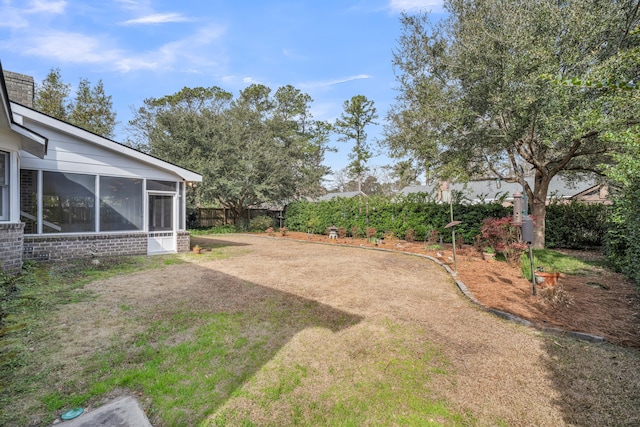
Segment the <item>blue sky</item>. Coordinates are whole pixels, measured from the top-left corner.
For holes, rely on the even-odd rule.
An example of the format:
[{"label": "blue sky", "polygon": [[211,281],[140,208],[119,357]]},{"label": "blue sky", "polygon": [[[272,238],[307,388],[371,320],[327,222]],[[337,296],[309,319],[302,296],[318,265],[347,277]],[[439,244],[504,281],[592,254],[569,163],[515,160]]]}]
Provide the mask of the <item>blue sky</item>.
[{"label": "blue sky", "polygon": [[[235,94],[252,83],[265,84],[274,90],[283,85],[290,84],[313,97],[312,113],[316,119],[333,121],[341,114],[344,101],[361,94],[374,101],[379,115],[380,126],[368,128],[369,141],[374,142],[379,136],[387,110],[394,100],[396,86],[391,62],[400,32],[399,16],[402,11],[412,13],[422,10],[442,13],[442,0],[334,0],[312,1],[288,0],[204,0],[200,1],[136,0],[0,0],[0,59],[4,69],[33,76],[39,83],[52,68],[60,68],[64,81],[75,86],[82,77],[94,84],[102,79],[106,94],[111,95],[119,123],[116,140],[125,140],[125,125],[131,117],[131,110],[142,105],[144,99],[172,94],[184,87],[218,86]],[[328,154],[325,163],[335,171],[346,167],[351,144],[332,142],[339,152]],[[388,164],[389,160],[382,153],[371,161],[372,166]]]}]

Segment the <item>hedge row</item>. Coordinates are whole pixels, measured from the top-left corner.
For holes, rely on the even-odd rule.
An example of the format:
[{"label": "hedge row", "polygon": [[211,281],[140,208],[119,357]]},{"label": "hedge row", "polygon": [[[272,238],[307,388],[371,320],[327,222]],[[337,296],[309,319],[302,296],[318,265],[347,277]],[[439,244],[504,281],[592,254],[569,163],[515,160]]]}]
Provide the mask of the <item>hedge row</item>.
[{"label": "hedge row", "polygon": [[[404,238],[408,230],[413,230],[416,240],[423,241],[430,237],[434,231],[438,232],[444,242],[451,242],[451,232],[444,227],[451,221],[450,205],[439,204],[416,197],[395,202],[386,197],[371,197],[369,198],[341,198],[319,202],[295,202],[287,207],[285,224],[288,229],[295,231],[312,232],[318,234],[325,233],[327,227],[334,226],[346,229],[350,236],[353,229],[361,236],[365,235],[366,228],[375,228],[379,237],[389,232],[400,238]],[[606,206],[572,203],[561,205],[550,205],[547,214],[547,239],[550,247],[582,248],[600,246],[605,232],[605,222],[608,210]],[[512,215],[512,208],[503,206],[498,203],[471,205],[453,204],[453,219],[461,222],[455,229],[466,244],[472,244],[480,232],[483,218],[500,218]]]},{"label": "hedge row", "polygon": [[623,273],[634,282],[640,290],[640,180],[634,184],[627,186],[617,198],[607,222],[607,232],[604,250],[608,263],[615,269]]}]

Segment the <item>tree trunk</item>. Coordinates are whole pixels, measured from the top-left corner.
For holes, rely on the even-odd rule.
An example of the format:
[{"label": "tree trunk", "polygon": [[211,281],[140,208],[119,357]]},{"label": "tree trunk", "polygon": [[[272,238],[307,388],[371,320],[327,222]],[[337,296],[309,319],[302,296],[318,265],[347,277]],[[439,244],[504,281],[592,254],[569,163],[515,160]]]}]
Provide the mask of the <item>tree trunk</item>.
[{"label": "tree trunk", "polygon": [[531,202],[531,210],[534,222],[534,237],[533,248],[542,249],[545,247],[545,236],[546,226],[545,222],[546,218],[546,203],[549,186],[552,176],[548,175],[544,175],[537,171],[536,172],[534,183],[533,196]]}]

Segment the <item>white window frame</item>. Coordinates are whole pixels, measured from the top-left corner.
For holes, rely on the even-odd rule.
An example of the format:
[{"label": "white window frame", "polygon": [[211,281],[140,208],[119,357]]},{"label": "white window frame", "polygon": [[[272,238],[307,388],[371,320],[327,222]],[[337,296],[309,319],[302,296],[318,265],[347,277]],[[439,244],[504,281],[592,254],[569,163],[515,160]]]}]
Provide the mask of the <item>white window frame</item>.
[{"label": "white window frame", "polygon": [[12,156],[10,152],[4,151],[0,151],[2,155],[4,166],[3,164],[4,174],[1,180],[5,183],[0,187],[3,191],[0,193],[2,210],[0,213],[0,221],[5,222],[11,220],[12,206],[12,192],[10,186],[12,179],[11,175],[12,169]]}]

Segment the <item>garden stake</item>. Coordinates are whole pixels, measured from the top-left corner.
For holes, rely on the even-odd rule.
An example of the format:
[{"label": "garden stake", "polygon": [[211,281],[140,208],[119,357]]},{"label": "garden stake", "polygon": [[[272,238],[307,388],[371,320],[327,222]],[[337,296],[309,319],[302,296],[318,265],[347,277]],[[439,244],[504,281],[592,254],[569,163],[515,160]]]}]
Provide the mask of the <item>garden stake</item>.
[{"label": "garden stake", "polygon": [[533,295],[536,296],[537,294],[537,286],[534,271],[534,261],[532,247],[530,243],[529,246],[529,252],[530,264],[530,268],[532,279],[531,278],[532,282]]}]

